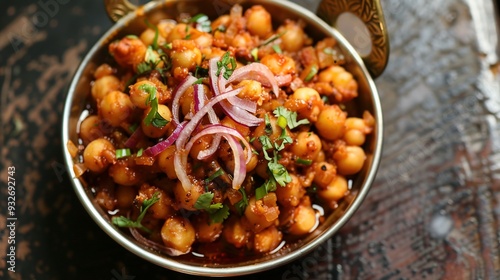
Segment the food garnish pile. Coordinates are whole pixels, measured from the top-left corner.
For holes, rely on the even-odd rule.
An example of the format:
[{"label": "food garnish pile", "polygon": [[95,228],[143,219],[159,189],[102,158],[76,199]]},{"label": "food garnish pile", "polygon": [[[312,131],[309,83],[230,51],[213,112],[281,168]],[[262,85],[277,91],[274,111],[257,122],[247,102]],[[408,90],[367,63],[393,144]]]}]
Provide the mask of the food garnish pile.
[{"label": "food garnish pile", "polygon": [[344,58],[334,39],[326,38],[315,42],[306,33],[303,21],[288,20],[273,26],[271,14],[258,4],[247,9],[235,4],[228,14],[220,16],[212,21],[204,14],[193,15],[182,14],[176,19],[166,19],[153,24],[146,20],[147,28],[140,34],[126,36],[109,44],[110,60],[95,70],[88,104],[79,127],[79,143],[69,143],[68,147],[76,162],[74,168],[76,175],[93,193],[98,204],[108,213],[112,223],[130,234],[145,246],[172,256],[191,254],[200,257],[212,258],[271,253],[311,233],[350,191],[350,181],[363,167],[366,156],[363,147],[366,136],[373,131],[375,120],[368,111],[351,116],[348,104],[358,95],[358,85],[352,74],[343,68]]}]

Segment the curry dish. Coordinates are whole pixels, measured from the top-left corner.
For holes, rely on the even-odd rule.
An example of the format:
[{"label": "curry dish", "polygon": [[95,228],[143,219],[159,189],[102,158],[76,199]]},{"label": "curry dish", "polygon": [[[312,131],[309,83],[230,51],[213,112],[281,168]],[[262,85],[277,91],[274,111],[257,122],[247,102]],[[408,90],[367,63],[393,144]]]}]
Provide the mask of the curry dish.
[{"label": "curry dish", "polygon": [[347,105],[358,96],[358,85],[352,74],[343,67],[344,58],[333,37],[315,41],[306,34],[304,22],[291,20],[273,24],[272,15],[261,6],[256,5],[245,10],[236,4],[227,14],[211,20],[204,14],[192,15],[182,14],[177,18],[145,23],[147,27],[141,34],[131,34],[108,44],[110,60],[95,69],[85,117],[79,125],[79,143],[70,143],[69,148],[76,161],[74,168],[76,175],[95,196],[96,201],[109,215],[111,222],[151,249],[173,256],[189,254],[209,258],[274,253],[289,240],[299,240],[313,231],[324,220],[324,213],[336,208],[339,202],[349,194],[349,180],[363,168],[366,156],[363,147],[366,137],[374,130],[375,120],[369,112],[351,113]]}]

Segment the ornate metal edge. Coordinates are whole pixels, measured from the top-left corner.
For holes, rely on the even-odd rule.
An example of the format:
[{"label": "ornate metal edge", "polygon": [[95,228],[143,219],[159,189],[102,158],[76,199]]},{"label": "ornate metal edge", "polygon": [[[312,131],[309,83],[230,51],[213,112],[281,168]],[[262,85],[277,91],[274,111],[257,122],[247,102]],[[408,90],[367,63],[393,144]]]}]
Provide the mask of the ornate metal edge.
[{"label": "ornate metal edge", "polygon": [[372,51],[368,56],[362,57],[369,71],[373,78],[380,76],[383,72],[388,62],[389,56],[389,40],[386,28],[385,21],[381,5],[379,0],[322,0],[317,11],[318,16],[330,25],[334,27],[337,19],[339,15],[345,12],[350,12],[358,16],[365,24],[370,33],[372,44]]},{"label": "ornate metal edge", "polygon": [[115,22],[129,13],[136,10],[137,6],[131,3],[127,0],[104,0],[106,11],[111,20]]}]

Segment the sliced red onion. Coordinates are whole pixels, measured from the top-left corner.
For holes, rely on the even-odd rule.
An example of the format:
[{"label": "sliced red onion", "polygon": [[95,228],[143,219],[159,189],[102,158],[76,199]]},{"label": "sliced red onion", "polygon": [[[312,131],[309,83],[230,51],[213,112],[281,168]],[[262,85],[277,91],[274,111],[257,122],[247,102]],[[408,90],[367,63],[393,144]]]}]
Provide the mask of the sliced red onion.
[{"label": "sliced red onion", "polygon": [[236,89],[222,94],[213,98],[195,114],[189,123],[185,127],[182,131],[177,140],[176,143],[177,150],[175,154],[174,161],[174,166],[177,176],[183,187],[187,192],[192,188],[191,181],[188,177],[186,169],[187,169],[187,164],[188,152],[185,151],[184,147],[187,140],[194,130],[198,125],[201,120],[212,108],[213,111],[213,106],[221,101],[226,99],[231,96],[236,96],[242,89]]},{"label": "sliced red onion", "polygon": [[[235,137],[224,134],[224,136],[227,140],[233,152],[235,164],[234,168],[233,177],[232,188],[238,190],[241,186],[246,176],[246,164],[245,159],[244,152],[240,143]],[[251,154],[251,149],[250,152]]]},{"label": "sliced red onion", "polygon": [[275,76],[278,86],[280,87],[289,85],[292,81],[292,76],[291,74],[287,74],[285,75],[279,75]]},{"label": "sliced red onion", "polygon": [[170,256],[179,256],[187,253],[189,252],[184,252],[171,248],[167,247],[163,245],[152,241],[146,238],[140,234],[136,228],[129,228],[132,235],[138,242],[152,249],[166,254]]},{"label": "sliced red onion", "polygon": [[205,91],[203,86],[199,84],[195,84],[193,87],[194,89],[194,109],[195,113],[199,111],[201,107],[205,104]]},{"label": "sliced red onion", "polygon": [[[252,156],[251,148],[249,144],[243,136],[236,130],[232,128],[221,125],[209,125],[204,128],[198,133],[192,137],[185,147],[185,152],[189,153],[195,142],[200,138],[204,136],[214,134],[221,135],[226,138],[233,152],[235,163],[233,174],[233,180],[232,187],[235,189],[239,189],[245,178],[246,174],[246,165],[250,160]],[[240,141],[242,142],[247,150],[247,154],[246,159]],[[197,158],[200,159],[200,153]]]},{"label": "sliced red onion", "polygon": [[135,148],[138,143],[144,136],[144,134],[141,127],[139,125],[134,132],[132,134],[127,140],[124,144],[127,148]]},{"label": "sliced red onion", "polygon": [[154,157],[162,152],[174,143],[178,138],[181,132],[187,123],[187,121],[184,121],[178,125],[177,126],[172,133],[168,138],[158,143],[151,147],[148,148],[143,152],[148,156]]},{"label": "sliced red onion", "polygon": [[221,102],[220,104],[224,112],[233,120],[238,123],[249,127],[257,126],[264,120],[262,119],[257,117],[251,113],[240,108],[235,106],[233,106],[227,102]]},{"label": "sliced red onion", "polygon": [[[212,134],[223,135],[229,135],[236,138],[242,142],[247,150],[247,154],[245,163],[249,162],[252,155],[252,151],[249,143],[236,129],[219,124],[211,124],[213,125],[208,125],[203,128],[200,132],[193,136],[185,146],[185,151],[189,152],[196,141],[200,138],[204,136]],[[200,151],[197,158],[201,160],[208,158],[202,156]]]},{"label": "sliced red onion", "polygon": [[174,91],[174,96],[172,104],[172,110],[173,120],[175,124],[179,124],[180,123],[179,118],[180,104],[180,99],[185,92],[192,84],[198,80],[194,76],[188,75],[176,88]]},{"label": "sliced red onion", "polygon": [[252,63],[239,68],[237,68],[229,78],[226,83],[237,82],[247,79],[255,80],[261,82],[264,86],[269,85],[277,97],[279,93],[279,88],[274,74],[270,71],[268,67],[263,64],[259,63]]}]

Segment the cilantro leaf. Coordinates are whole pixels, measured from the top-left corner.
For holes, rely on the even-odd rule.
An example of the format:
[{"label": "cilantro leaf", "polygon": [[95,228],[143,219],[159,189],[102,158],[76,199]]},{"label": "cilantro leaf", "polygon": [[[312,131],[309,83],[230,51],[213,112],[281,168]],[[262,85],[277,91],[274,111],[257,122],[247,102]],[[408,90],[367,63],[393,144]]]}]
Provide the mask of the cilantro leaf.
[{"label": "cilantro leaf", "polygon": [[152,24],[146,19],[145,18],[145,22],[147,26],[155,31],[155,34],[153,40],[152,45],[151,45],[154,50],[157,50],[158,48],[158,43],[159,31],[157,26]]},{"label": "cilantro leaf", "polygon": [[222,70],[224,70],[223,75],[223,76],[227,81],[232,74],[236,68],[237,66],[235,58],[230,56],[230,52],[228,51],[222,56],[221,60],[217,62],[217,66],[218,68],[215,76],[219,76]]},{"label": "cilantro leaf", "polygon": [[273,112],[277,118],[278,118],[282,117],[286,119],[286,125],[287,125],[289,129],[293,129],[301,125],[305,124],[309,124],[309,122],[307,119],[303,119],[299,121],[297,121],[297,112],[290,111],[281,105],[280,107],[276,108]]},{"label": "cilantro leaf", "polygon": [[245,191],[244,188],[240,188],[239,190],[242,195],[242,199],[235,204],[235,207],[239,214],[242,215],[243,215],[245,210],[248,205],[248,199]]},{"label": "cilantro leaf", "polygon": [[159,192],[155,192],[151,198],[149,199],[144,200],[140,208],[140,213],[136,221],[134,221],[130,219],[123,216],[115,217],[112,218],[112,223],[117,226],[120,227],[127,227],[138,228],[145,231],[151,234],[151,230],[143,226],[141,223],[145,215],[150,207],[160,200],[159,196]]},{"label": "cilantro leaf", "polygon": [[203,210],[211,208],[210,207],[210,205],[214,196],[215,195],[211,192],[207,192],[200,195],[194,205],[195,208],[199,210]]},{"label": "cilantro leaf", "polygon": [[280,186],[284,186],[292,180],[286,168],[275,160],[268,163],[268,167],[270,172],[274,179]]},{"label": "cilantro leaf", "polygon": [[212,202],[214,195],[212,192],[206,192],[199,196],[197,200],[194,205],[196,209],[205,211],[209,214],[210,222],[213,223],[220,223],[229,216],[229,207],[220,203],[216,203],[212,204]]},{"label": "cilantro leaf", "polygon": [[142,84],[139,89],[144,91],[149,94],[146,100],[146,105],[150,105],[151,109],[145,118],[143,122],[147,125],[152,125],[158,128],[161,128],[168,124],[169,121],[165,119],[159,114],[158,109],[158,100],[156,95],[157,91],[156,87],[149,84]]}]

